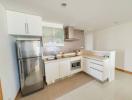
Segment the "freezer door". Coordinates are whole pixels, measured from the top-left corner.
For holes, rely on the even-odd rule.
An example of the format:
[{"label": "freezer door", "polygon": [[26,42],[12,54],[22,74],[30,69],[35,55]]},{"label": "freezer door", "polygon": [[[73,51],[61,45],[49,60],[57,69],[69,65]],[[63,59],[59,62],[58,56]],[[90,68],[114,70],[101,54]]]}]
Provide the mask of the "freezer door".
[{"label": "freezer door", "polygon": [[42,55],[41,50],[41,41],[37,40],[34,41],[30,40],[21,40],[17,41],[17,46],[18,56],[19,60],[21,58],[26,58],[40,56]]},{"label": "freezer door", "polygon": [[44,68],[42,59],[39,57],[38,58],[34,58],[26,59],[19,60],[19,64],[20,66],[19,68],[20,74],[21,90],[23,95],[25,95],[33,92],[42,88],[43,88],[43,82],[44,84],[43,78]]}]

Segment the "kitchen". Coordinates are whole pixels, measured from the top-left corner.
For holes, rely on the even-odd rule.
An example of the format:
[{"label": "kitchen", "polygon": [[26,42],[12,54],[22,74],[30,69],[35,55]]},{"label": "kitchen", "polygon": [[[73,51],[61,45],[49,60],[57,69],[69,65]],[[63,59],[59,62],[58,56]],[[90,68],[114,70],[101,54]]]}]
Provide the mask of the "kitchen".
[{"label": "kitchen", "polygon": [[[42,75],[41,73],[38,78],[38,76],[37,72],[42,73],[44,73],[45,80],[47,85],[49,85],[56,82],[56,80],[62,79],[66,77],[72,76],[72,75],[83,71],[99,80],[103,82],[103,81],[107,80],[110,81],[114,80],[115,74],[114,60],[115,58],[115,51],[90,51],[84,50],[84,30],[74,29],[74,27],[68,26],[64,27],[63,25],[59,24],[44,22],[42,21],[40,16],[36,16],[18,12],[11,11],[7,11],[7,18],[8,32],[11,36],[14,46],[14,48],[16,43],[17,47],[17,53],[18,57],[16,60],[18,59],[19,66],[19,74],[21,87],[21,91],[23,96],[44,88],[42,80],[43,80]],[[39,65],[39,69],[38,70],[36,64],[40,64]],[[39,80],[37,79],[40,77],[42,78]],[[17,27],[14,25],[16,23]],[[24,32],[22,33],[20,35],[20,32]],[[45,63],[42,63],[42,59],[43,61]],[[41,70],[45,70],[44,72]],[[33,72],[34,70],[34,74],[32,74]],[[33,67],[34,62],[35,64]],[[24,30],[22,29],[25,28]],[[42,41],[42,46],[41,44]],[[38,85],[39,82],[39,87]]]},{"label": "kitchen", "polygon": [[[62,21],[63,24],[58,22],[46,21],[41,14],[33,13],[29,13],[25,11],[19,10],[8,9],[7,5],[3,1],[2,3],[5,7],[1,6],[0,11],[2,14],[0,18],[2,23],[0,24],[2,27],[1,33],[7,33],[0,35],[6,38],[6,40],[1,38],[1,44],[3,40],[1,56],[2,54],[4,58],[4,52],[8,52],[7,55],[1,63],[4,65],[7,61],[7,58],[9,62],[6,64],[13,66],[13,67],[4,68],[3,66],[0,72],[1,88],[1,93],[2,100],[35,100],[39,98],[38,100],[66,100],[67,97],[70,100],[74,99],[79,100],[83,99],[83,100],[88,99],[97,100],[98,96],[96,93],[98,91],[102,91],[108,95],[107,91],[111,85],[112,89],[119,89],[117,83],[122,81],[120,76],[131,78],[122,72],[119,72],[115,69],[122,70],[115,66],[119,65],[123,65],[119,63],[121,60],[121,53],[118,48],[112,47],[108,40],[105,42],[101,39],[105,39],[106,35],[104,35],[105,31],[92,31],[91,32],[92,28],[88,30],[82,25],[79,27],[71,23],[71,24]],[[69,3],[65,2],[61,2],[60,5],[64,11]],[[97,96],[97,98],[91,95],[86,95],[84,91],[91,93],[90,87]],[[125,65],[131,65],[129,61],[125,61]],[[99,86],[97,91],[91,86],[95,86]],[[94,35],[99,32],[104,36]],[[114,97],[111,93],[109,98]],[[87,97],[84,99],[82,95],[85,94],[84,97]],[[126,60],[129,55],[126,56]],[[107,44],[105,48],[105,43]],[[105,98],[104,96],[100,98]],[[116,87],[113,86],[116,84]],[[72,96],[70,99],[70,95]],[[119,100],[119,96],[117,100]]]}]

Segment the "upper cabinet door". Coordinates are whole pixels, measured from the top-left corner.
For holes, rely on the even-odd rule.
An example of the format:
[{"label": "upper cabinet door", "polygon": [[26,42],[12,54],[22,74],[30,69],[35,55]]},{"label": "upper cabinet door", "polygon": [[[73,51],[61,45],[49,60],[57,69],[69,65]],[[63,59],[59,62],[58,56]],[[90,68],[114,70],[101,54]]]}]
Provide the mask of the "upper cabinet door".
[{"label": "upper cabinet door", "polygon": [[57,46],[64,46],[64,30],[60,28],[54,28],[53,32],[54,38],[54,42],[56,45]]},{"label": "upper cabinet door", "polygon": [[16,35],[21,34],[26,34],[26,17],[24,13],[15,12],[9,11],[7,11],[7,18],[8,30],[8,34],[18,34]]},{"label": "upper cabinet door", "polygon": [[31,15],[26,14],[12,11],[7,11],[7,16],[8,32],[9,34],[20,35],[37,35],[41,36],[42,34],[42,21],[41,17],[37,16]]},{"label": "upper cabinet door", "polygon": [[49,27],[43,27],[43,40],[44,44],[43,42],[44,46],[54,46],[53,33],[53,29]]},{"label": "upper cabinet door", "polygon": [[64,30],[61,28],[47,27],[43,27],[43,38],[45,46],[64,46]]},{"label": "upper cabinet door", "polygon": [[27,22],[27,30],[28,28],[27,33],[29,34],[38,35],[42,35],[42,21],[41,17],[32,15],[28,15],[26,16],[27,20],[26,18]]}]

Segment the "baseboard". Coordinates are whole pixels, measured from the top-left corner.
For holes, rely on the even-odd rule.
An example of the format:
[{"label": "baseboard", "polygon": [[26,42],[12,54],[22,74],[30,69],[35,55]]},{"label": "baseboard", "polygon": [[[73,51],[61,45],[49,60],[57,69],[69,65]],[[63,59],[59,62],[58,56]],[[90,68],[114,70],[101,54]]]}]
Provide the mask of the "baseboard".
[{"label": "baseboard", "polygon": [[19,100],[18,99],[20,95],[20,91],[21,93],[20,88],[15,98],[15,100]]},{"label": "baseboard", "polygon": [[120,67],[116,67],[116,70],[124,72],[132,75],[132,72],[128,70],[123,69],[125,68]]},{"label": "baseboard", "polygon": [[1,80],[0,81],[0,100],[3,100],[3,95],[2,91]]}]

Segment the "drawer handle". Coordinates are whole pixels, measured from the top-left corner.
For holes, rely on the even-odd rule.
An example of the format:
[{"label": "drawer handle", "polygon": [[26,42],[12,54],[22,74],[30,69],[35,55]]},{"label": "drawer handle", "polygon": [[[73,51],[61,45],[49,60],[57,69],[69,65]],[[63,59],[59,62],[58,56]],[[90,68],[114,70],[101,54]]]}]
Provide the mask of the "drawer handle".
[{"label": "drawer handle", "polygon": [[100,66],[104,66],[103,65],[92,62],[89,63],[95,64]]},{"label": "drawer handle", "polygon": [[100,72],[104,72],[102,71],[101,71],[95,68],[91,67],[89,68],[96,70]]},{"label": "drawer handle", "polygon": [[103,62],[105,61],[98,60],[93,58],[89,58],[85,57],[84,58],[88,59],[92,60],[91,59],[96,61]]}]

